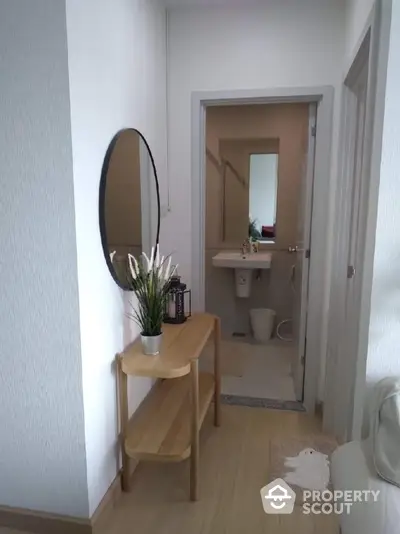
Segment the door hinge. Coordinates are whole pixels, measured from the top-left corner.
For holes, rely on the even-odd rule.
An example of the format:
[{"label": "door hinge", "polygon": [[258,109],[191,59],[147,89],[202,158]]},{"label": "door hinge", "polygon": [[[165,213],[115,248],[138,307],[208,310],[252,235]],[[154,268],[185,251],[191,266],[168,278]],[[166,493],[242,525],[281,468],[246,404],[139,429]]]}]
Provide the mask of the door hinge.
[{"label": "door hinge", "polygon": [[305,252],[305,258],[308,259],[310,258],[311,250],[309,249],[308,248]]},{"label": "door hinge", "polygon": [[353,265],[349,265],[347,269],[347,277],[348,279],[352,279],[355,275],[356,274],[356,270],[354,266]]},{"label": "door hinge", "polygon": [[311,131],[311,135],[314,137],[316,137],[317,129],[316,125],[314,125],[313,127],[312,125]]}]

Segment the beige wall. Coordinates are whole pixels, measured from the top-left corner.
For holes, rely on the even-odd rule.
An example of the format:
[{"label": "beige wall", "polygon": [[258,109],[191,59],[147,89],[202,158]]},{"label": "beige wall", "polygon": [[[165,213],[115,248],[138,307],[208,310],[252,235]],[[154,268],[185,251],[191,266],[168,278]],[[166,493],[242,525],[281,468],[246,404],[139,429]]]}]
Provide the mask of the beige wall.
[{"label": "beige wall", "polygon": [[249,299],[236,299],[232,272],[227,269],[217,269],[212,266],[212,258],[220,249],[237,249],[247,235],[248,217],[248,194],[237,181],[229,195],[227,214],[231,220],[232,213],[236,208],[237,216],[230,229],[226,226],[226,240],[223,239],[223,187],[221,174],[211,160],[207,157],[206,176],[206,310],[221,315],[224,334],[229,335],[235,332],[247,333],[249,329],[249,309],[256,307],[270,307],[277,310],[278,320],[292,316],[293,293],[289,282],[293,257],[285,251],[288,246],[295,243],[297,231],[297,206],[303,166],[307,150],[308,104],[281,104],[277,105],[232,106],[207,108],[206,131],[207,147],[219,160],[223,157],[230,161],[248,183],[250,153],[279,152],[276,239],[275,244],[265,245],[274,252],[271,271],[264,271],[260,280],[254,280],[252,294]]},{"label": "beige wall", "polygon": [[110,251],[117,250],[118,255],[125,255],[128,251],[136,255],[140,255],[142,251],[142,220],[139,146],[141,141],[139,135],[132,131],[125,131],[118,140],[111,157],[107,178],[105,212],[108,244]]}]

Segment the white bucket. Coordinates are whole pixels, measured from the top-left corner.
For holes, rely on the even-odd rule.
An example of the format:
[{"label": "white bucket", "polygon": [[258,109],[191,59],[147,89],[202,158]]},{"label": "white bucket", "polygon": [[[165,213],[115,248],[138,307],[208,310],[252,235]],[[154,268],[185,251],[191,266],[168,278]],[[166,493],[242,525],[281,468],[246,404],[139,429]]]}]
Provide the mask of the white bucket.
[{"label": "white bucket", "polygon": [[269,309],[250,309],[250,315],[251,325],[254,337],[255,340],[260,343],[264,343],[268,342],[271,338],[273,332],[276,314],[275,310]]}]

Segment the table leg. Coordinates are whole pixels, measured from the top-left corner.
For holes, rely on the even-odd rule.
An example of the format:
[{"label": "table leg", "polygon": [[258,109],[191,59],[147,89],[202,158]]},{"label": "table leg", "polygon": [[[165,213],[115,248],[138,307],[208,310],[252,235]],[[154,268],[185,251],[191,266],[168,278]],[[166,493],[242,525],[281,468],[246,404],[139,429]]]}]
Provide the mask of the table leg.
[{"label": "table leg", "polygon": [[198,500],[198,482],[199,460],[199,382],[198,359],[196,359],[191,361],[191,402],[192,406],[191,415],[191,442],[190,475],[190,499],[194,501]]},{"label": "table leg", "polygon": [[130,459],[125,450],[125,439],[128,422],[128,392],[127,375],[122,371],[120,358],[119,356],[117,361],[118,369],[118,385],[119,405],[120,413],[119,413],[121,429],[120,430],[120,441],[122,457],[122,487],[123,491],[130,492]]},{"label": "table leg", "polygon": [[221,425],[221,367],[220,363],[221,351],[221,325],[220,318],[216,316],[215,320],[214,331],[214,378],[215,382],[214,403],[214,425],[218,427]]}]

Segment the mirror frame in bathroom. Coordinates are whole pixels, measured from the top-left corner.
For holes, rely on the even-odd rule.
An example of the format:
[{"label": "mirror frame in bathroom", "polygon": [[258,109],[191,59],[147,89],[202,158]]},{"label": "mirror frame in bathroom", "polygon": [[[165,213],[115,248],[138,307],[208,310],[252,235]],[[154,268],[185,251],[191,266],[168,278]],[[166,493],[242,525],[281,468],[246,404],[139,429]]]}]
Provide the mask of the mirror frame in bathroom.
[{"label": "mirror frame in bathroom", "polygon": [[157,200],[157,220],[156,237],[154,245],[154,255],[159,244],[160,224],[160,196],[158,176],[153,154],[147,141],[143,134],[135,128],[123,128],[116,133],[112,139],[107,149],[104,159],[102,167],[99,188],[99,224],[102,247],[106,263],[109,271],[116,284],[124,291],[132,291],[131,287],[122,283],[118,278],[112,263],[108,247],[105,216],[105,205],[107,178],[109,166],[114,149],[121,135],[129,131],[137,133],[145,145],[149,155],[154,176]]}]

